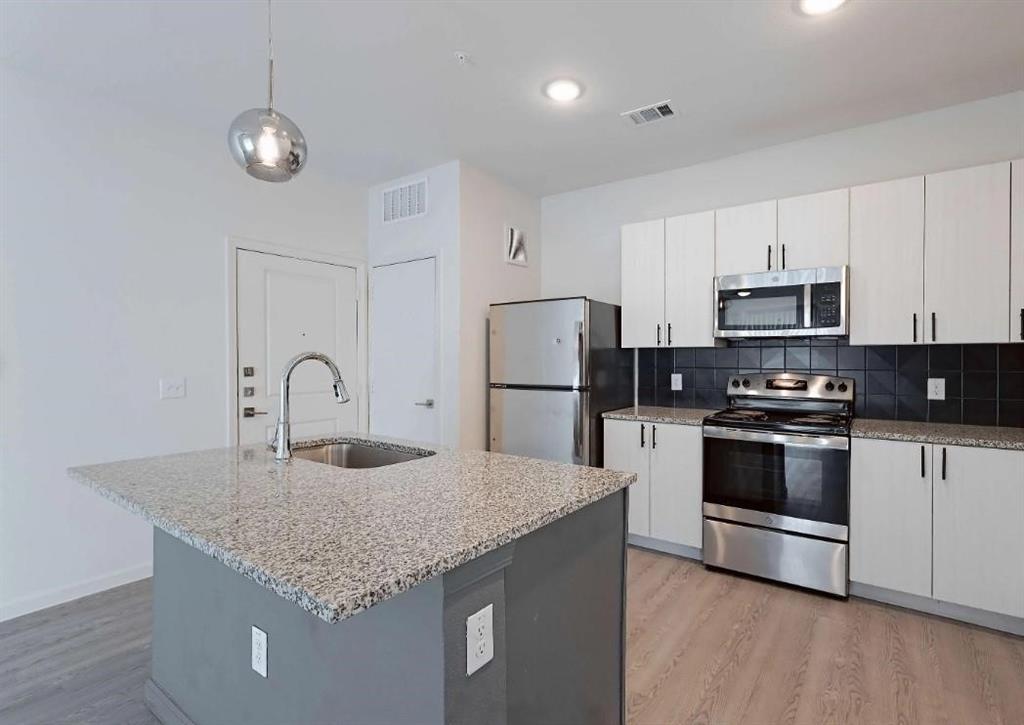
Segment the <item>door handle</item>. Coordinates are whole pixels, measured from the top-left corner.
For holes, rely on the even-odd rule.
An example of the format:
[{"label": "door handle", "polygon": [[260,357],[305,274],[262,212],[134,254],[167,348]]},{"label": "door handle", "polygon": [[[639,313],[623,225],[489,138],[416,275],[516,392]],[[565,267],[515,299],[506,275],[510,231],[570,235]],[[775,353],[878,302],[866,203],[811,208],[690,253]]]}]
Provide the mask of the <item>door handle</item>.
[{"label": "door handle", "polygon": [[1024,307],[1022,307],[1020,311],[1020,339],[1024,342]]},{"label": "door handle", "polygon": [[671,334],[672,330],[672,326],[671,323],[667,323],[667,344],[670,348],[672,344],[672,338]]},{"label": "door handle", "polygon": [[936,313],[932,311],[931,316],[931,333],[932,341],[935,342],[936,340]]},{"label": "door handle", "polygon": [[947,451],[944,446],[942,451],[941,472],[941,476],[942,480],[946,480],[946,455]]},{"label": "door handle", "polygon": [[656,448],[656,425],[652,425],[651,446],[652,450]]},{"label": "door handle", "polygon": [[661,344],[661,323],[657,324],[657,345],[660,346]]},{"label": "door handle", "polygon": [[772,257],[772,249],[771,245],[768,245],[767,250],[767,259],[768,257],[767,268],[769,272],[772,268],[771,255]]},{"label": "door handle", "polygon": [[781,269],[784,270],[786,269],[786,245],[782,243],[781,252]]},{"label": "door handle", "polygon": [[251,418],[257,416],[267,415],[269,413],[266,411],[256,411],[254,407],[243,407],[243,417],[247,418]]},{"label": "door handle", "polygon": [[926,477],[925,462],[925,447],[923,444],[920,448],[921,458],[920,456],[921,475],[922,479]]},{"label": "door handle", "polygon": [[641,433],[640,438],[640,447],[643,448],[645,447],[645,424],[641,424],[640,433]]},{"label": "door handle", "polygon": [[916,312],[913,315],[913,342],[917,343],[917,317]]},{"label": "door handle", "polygon": [[429,408],[433,408],[435,403],[434,399],[429,398],[425,400],[420,402],[415,402],[414,405]]}]

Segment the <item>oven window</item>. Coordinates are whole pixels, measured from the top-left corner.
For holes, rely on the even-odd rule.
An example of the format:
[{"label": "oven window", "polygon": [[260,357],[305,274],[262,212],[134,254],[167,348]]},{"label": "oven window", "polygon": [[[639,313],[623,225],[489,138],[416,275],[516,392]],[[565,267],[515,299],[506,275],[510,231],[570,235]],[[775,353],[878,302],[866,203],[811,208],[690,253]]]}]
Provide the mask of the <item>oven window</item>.
[{"label": "oven window", "polygon": [[718,304],[719,330],[771,330],[799,328],[803,326],[804,306],[804,285],[780,287],[756,288],[746,290],[720,290]]},{"label": "oven window", "polygon": [[831,449],[798,447],[767,443],[713,438],[704,438],[704,501],[711,503],[821,522],[848,525],[848,488],[849,482],[848,451]]}]

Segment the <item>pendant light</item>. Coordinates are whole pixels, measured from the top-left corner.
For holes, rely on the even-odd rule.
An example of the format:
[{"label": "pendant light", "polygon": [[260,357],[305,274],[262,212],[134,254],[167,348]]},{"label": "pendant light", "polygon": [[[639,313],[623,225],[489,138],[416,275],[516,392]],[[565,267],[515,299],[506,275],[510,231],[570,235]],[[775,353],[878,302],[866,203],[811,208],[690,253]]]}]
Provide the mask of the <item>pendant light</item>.
[{"label": "pendant light", "polygon": [[306,141],[302,133],[293,121],[273,108],[274,61],[273,56],[271,3],[267,0],[268,46],[268,102],[266,108],[255,108],[245,111],[236,117],[229,128],[228,141],[230,151],[234,159],[249,175],[261,180],[272,182],[287,182],[303,168],[307,155]]}]

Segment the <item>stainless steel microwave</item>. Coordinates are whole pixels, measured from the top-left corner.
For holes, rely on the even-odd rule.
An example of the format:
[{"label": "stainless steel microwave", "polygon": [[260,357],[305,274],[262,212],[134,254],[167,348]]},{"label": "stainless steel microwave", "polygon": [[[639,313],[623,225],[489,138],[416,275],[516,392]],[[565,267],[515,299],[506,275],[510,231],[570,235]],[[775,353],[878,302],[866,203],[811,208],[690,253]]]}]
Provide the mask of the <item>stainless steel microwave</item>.
[{"label": "stainless steel microwave", "polygon": [[715,310],[714,337],[721,338],[847,336],[847,314],[848,266],[840,266],[723,276],[715,278]]}]

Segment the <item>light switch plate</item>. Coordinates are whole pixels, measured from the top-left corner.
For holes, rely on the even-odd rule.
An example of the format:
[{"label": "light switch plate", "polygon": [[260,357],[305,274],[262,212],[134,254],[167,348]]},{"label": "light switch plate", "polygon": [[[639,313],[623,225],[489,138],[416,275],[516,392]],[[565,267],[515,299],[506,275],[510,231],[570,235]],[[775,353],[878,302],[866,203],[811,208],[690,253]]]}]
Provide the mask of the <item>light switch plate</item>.
[{"label": "light switch plate", "polygon": [[159,399],[165,399],[184,398],[186,395],[186,377],[168,377],[159,379]]},{"label": "light switch plate", "polygon": [[945,400],[945,378],[928,378],[927,383],[927,398],[930,400]]},{"label": "light switch plate", "polygon": [[682,377],[681,373],[671,373],[671,390],[676,391],[682,391]]},{"label": "light switch plate", "polygon": [[494,651],[493,628],[493,605],[489,604],[477,612],[469,616],[466,621],[466,672],[467,676],[471,675],[493,659]]},{"label": "light switch plate", "polygon": [[261,676],[267,678],[267,668],[268,642],[267,633],[255,626],[251,627],[251,666],[253,670]]}]

